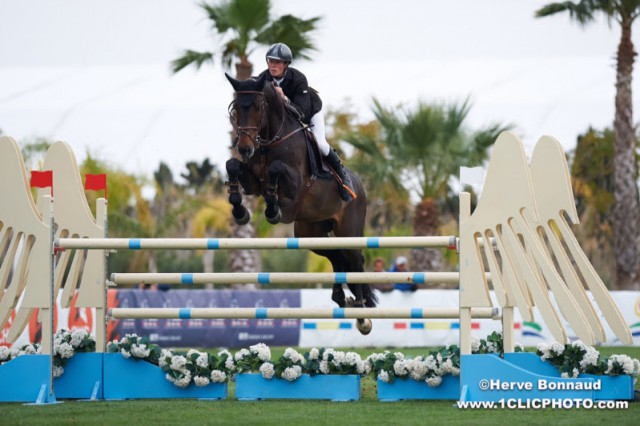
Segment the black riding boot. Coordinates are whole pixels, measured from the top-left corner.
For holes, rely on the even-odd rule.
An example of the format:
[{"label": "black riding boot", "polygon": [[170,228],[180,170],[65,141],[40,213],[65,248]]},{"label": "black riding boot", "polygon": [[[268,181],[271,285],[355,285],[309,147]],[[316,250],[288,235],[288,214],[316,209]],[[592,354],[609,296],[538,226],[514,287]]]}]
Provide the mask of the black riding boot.
[{"label": "black riding boot", "polygon": [[345,171],[342,163],[335,150],[331,149],[329,153],[325,158],[327,162],[333,169],[337,174],[341,181],[341,185],[339,189],[340,196],[344,201],[349,202],[357,198],[357,196],[353,188],[353,186],[349,176]]}]

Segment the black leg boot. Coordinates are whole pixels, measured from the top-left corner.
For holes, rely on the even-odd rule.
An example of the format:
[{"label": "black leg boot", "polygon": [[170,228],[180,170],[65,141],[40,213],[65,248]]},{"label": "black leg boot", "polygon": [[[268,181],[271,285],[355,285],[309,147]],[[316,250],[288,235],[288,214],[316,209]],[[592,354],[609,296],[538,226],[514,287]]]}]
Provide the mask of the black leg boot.
[{"label": "black leg boot", "polygon": [[341,181],[339,191],[341,197],[344,201],[349,202],[357,198],[357,196],[353,188],[353,186],[349,176],[345,171],[342,163],[335,150],[331,149],[329,153],[325,158],[327,162],[331,167],[337,174]]}]

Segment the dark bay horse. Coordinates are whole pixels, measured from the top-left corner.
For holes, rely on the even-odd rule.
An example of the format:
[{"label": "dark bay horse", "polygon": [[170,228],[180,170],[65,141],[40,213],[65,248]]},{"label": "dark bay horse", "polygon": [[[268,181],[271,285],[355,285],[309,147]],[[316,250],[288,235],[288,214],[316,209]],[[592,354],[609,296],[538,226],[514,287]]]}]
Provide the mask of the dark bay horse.
[{"label": "dark bay horse", "polygon": [[[247,195],[262,195],[266,203],[265,218],[272,224],[294,222],[294,236],[299,237],[328,237],[331,233],[337,237],[359,237],[364,235],[366,208],[366,195],[360,179],[347,169],[357,195],[357,199],[345,204],[338,193],[339,186],[335,177],[323,171],[314,141],[310,141],[311,131],[299,122],[296,112],[290,108],[265,78],[240,81],[226,75],[236,93],[229,109],[232,123],[237,136],[234,142],[234,155],[226,164],[229,181],[229,202],[233,205],[232,214],[237,224],[245,224],[250,220],[249,213],[243,205],[239,185]],[[361,250],[336,250],[313,250],[316,254],[326,257],[331,262],[334,272],[364,272],[364,260]],[[376,307],[377,296],[368,284],[348,284],[355,299],[346,298],[341,283],[333,286],[332,300],[340,306]],[[368,334],[371,329],[371,320],[358,318],[357,325],[361,333]]]}]

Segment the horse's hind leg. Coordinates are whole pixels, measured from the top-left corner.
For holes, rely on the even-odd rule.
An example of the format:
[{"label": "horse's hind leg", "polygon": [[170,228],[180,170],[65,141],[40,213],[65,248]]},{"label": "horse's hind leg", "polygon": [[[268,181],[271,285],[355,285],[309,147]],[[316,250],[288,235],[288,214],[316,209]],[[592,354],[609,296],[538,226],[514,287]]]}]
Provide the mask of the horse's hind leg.
[{"label": "horse's hind leg", "polygon": [[229,201],[232,206],[232,214],[234,219],[237,224],[242,225],[248,223],[250,219],[250,215],[247,209],[242,204],[242,196],[239,190],[239,178],[242,166],[243,166],[242,162],[235,158],[232,158],[226,162],[226,167],[229,180],[228,182],[229,190]]},{"label": "horse's hind leg", "polygon": [[[321,237],[326,238],[333,227],[330,222],[324,221],[315,223],[303,222],[294,222],[294,235],[297,237]],[[342,250],[329,249],[325,250],[312,250],[315,254],[327,258],[331,263],[334,272],[347,272],[346,266],[343,261]],[[346,296],[342,284],[334,284],[332,288],[332,294],[331,299],[341,308],[346,307]]]}]

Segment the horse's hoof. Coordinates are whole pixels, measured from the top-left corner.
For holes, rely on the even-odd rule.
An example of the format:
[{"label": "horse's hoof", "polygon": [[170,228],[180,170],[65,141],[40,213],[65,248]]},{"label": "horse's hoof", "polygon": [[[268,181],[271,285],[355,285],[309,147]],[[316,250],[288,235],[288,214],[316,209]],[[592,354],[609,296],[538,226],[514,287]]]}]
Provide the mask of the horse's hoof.
[{"label": "horse's hoof", "polygon": [[362,335],[367,335],[372,331],[372,327],[373,325],[371,320],[367,318],[368,319],[357,320],[356,323],[358,329]]},{"label": "horse's hoof", "polygon": [[282,214],[280,210],[278,210],[277,214],[273,217],[269,217],[265,215],[266,221],[273,225],[280,223],[282,216]]},{"label": "horse's hoof", "polygon": [[247,224],[250,220],[250,214],[245,208],[244,213],[244,215],[240,218],[238,218],[234,216],[234,221],[239,225],[243,225]]},{"label": "horse's hoof", "polygon": [[345,307],[350,308],[355,306],[355,298],[351,297],[347,297],[345,300]]}]

